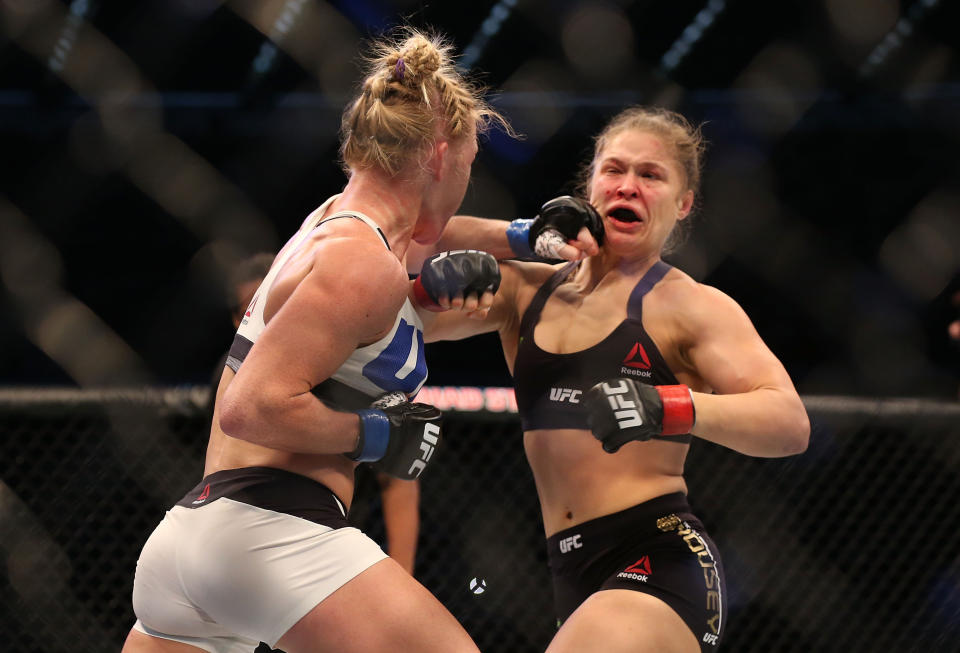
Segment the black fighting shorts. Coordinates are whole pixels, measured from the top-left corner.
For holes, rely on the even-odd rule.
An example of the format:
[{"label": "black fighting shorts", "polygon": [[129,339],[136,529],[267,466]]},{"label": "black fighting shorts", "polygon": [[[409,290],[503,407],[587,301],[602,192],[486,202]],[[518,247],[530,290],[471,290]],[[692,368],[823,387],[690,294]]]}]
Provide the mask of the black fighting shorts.
[{"label": "black fighting shorts", "polygon": [[721,639],[726,616],[726,592],[721,561],[715,545],[706,533],[702,524],[692,513],[683,492],[659,497],[619,512],[601,517],[559,532],[547,539],[549,563],[553,578],[555,607],[561,623],[588,597],[597,590],[624,589],[646,593],[661,599],[680,615],[700,642],[702,651],[715,651]]}]

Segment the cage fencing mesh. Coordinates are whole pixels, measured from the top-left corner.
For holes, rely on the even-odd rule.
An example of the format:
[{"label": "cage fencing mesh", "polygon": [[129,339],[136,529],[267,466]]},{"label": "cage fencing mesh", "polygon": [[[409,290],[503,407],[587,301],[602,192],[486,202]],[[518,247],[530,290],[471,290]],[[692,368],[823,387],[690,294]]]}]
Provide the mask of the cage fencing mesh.
[{"label": "cage fencing mesh", "polygon": [[[697,440],[686,463],[690,500],[718,545],[726,567],[730,612],[723,652],[936,652],[960,650],[960,405],[947,402],[806,397],[814,429],[807,453],[784,459],[755,459]],[[199,480],[209,420],[205,387],[102,391],[6,389],[0,395],[0,649],[10,653],[117,652],[134,619],[130,599],[135,564],[140,548],[166,509]],[[451,411],[447,416],[444,448],[422,481],[421,529],[416,575],[462,622],[484,653],[523,653],[544,650],[555,629],[545,550],[532,477],[523,457],[521,432],[515,413]],[[370,480],[361,475],[352,519],[382,542],[379,498]]]}]

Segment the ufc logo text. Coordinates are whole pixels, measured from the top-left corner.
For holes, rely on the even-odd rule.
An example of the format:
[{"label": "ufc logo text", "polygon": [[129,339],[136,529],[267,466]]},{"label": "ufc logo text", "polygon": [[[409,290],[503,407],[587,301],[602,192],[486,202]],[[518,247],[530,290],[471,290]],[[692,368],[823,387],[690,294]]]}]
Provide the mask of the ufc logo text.
[{"label": "ufc logo text", "polygon": [[580,541],[581,535],[578,534],[562,539],[559,543],[561,553],[567,553],[573,549],[583,547]]},{"label": "ufc logo text", "polygon": [[408,471],[414,478],[418,477],[425,468],[427,463],[431,458],[437,444],[440,431],[440,427],[436,424],[432,423],[426,423],[424,429],[423,440],[420,444],[421,453],[419,458],[413,462]]},{"label": "ufc logo text", "polygon": [[626,381],[621,380],[617,386],[613,386],[608,383],[603,383],[602,388],[608,399],[610,405],[614,412],[614,416],[621,430],[633,427],[642,426],[643,422],[635,402],[621,396],[630,391]]},{"label": "ufc logo text", "polygon": [[579,399],[582,394],[582,391],[568,388],[550,388],[550,400],[560,402],[568,401],[571,403],[575,404],[579,403]]}]

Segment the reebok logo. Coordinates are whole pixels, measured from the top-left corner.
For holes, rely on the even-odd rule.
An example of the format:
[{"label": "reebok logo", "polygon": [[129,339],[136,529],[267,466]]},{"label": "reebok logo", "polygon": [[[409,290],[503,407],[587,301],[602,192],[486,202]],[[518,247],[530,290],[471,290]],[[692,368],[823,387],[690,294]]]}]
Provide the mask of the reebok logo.
[{"label": "reebok logo", "polygon": [[580,397],[583,391],[569,388],[550,388],[550,400],[558,402],[568,402],[574,404],[580,403]]},{"label": "reebok logo", "polygon": [[210,490],[210,485],[206,484],[203,490],[199,496],[191,503],[194,505],[198,505],[203,503],[209,498]]},{"label": "reebok logo", "polygon": [[633,572],[650,575],[651,572],[649,556],[645,555],[623,571],[628,572]]},{"label": "reebok logo", "polygon": [[647,378],[652,378],[651,364],[648,356],[644,348],[638,341],[633,346],[622,361],[620,371],[621,375],[637,376]]},{"label": "reebok logo", "polygon": [[646,582],[648,581],[648,576],[652,574],[649,556],[645,555],[621,572],[617,574],[617,578],[623,578]]},{"label": "reebok logo", "polygon": [[259,298],[259,296],[257,293],[251,301],[245,313],[245,317],[251,317],[251,314]]},{"label": "reebok logo", "polygon": [[648,356],[641,344],[637,341],[623,360],[622,364],[627,367],[637,369],[649,370],[651,366]]}]

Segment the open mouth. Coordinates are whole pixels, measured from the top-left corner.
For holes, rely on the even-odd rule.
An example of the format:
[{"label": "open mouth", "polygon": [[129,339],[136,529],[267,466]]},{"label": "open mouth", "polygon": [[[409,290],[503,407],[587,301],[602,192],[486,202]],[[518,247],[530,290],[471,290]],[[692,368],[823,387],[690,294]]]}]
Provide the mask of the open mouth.
[{"label": "open mouth", "polygon": [[611,218],[621,222],[639,222],[643,220],[633,211],[627,208],[619,208],[612,211],[608,214]]}]

